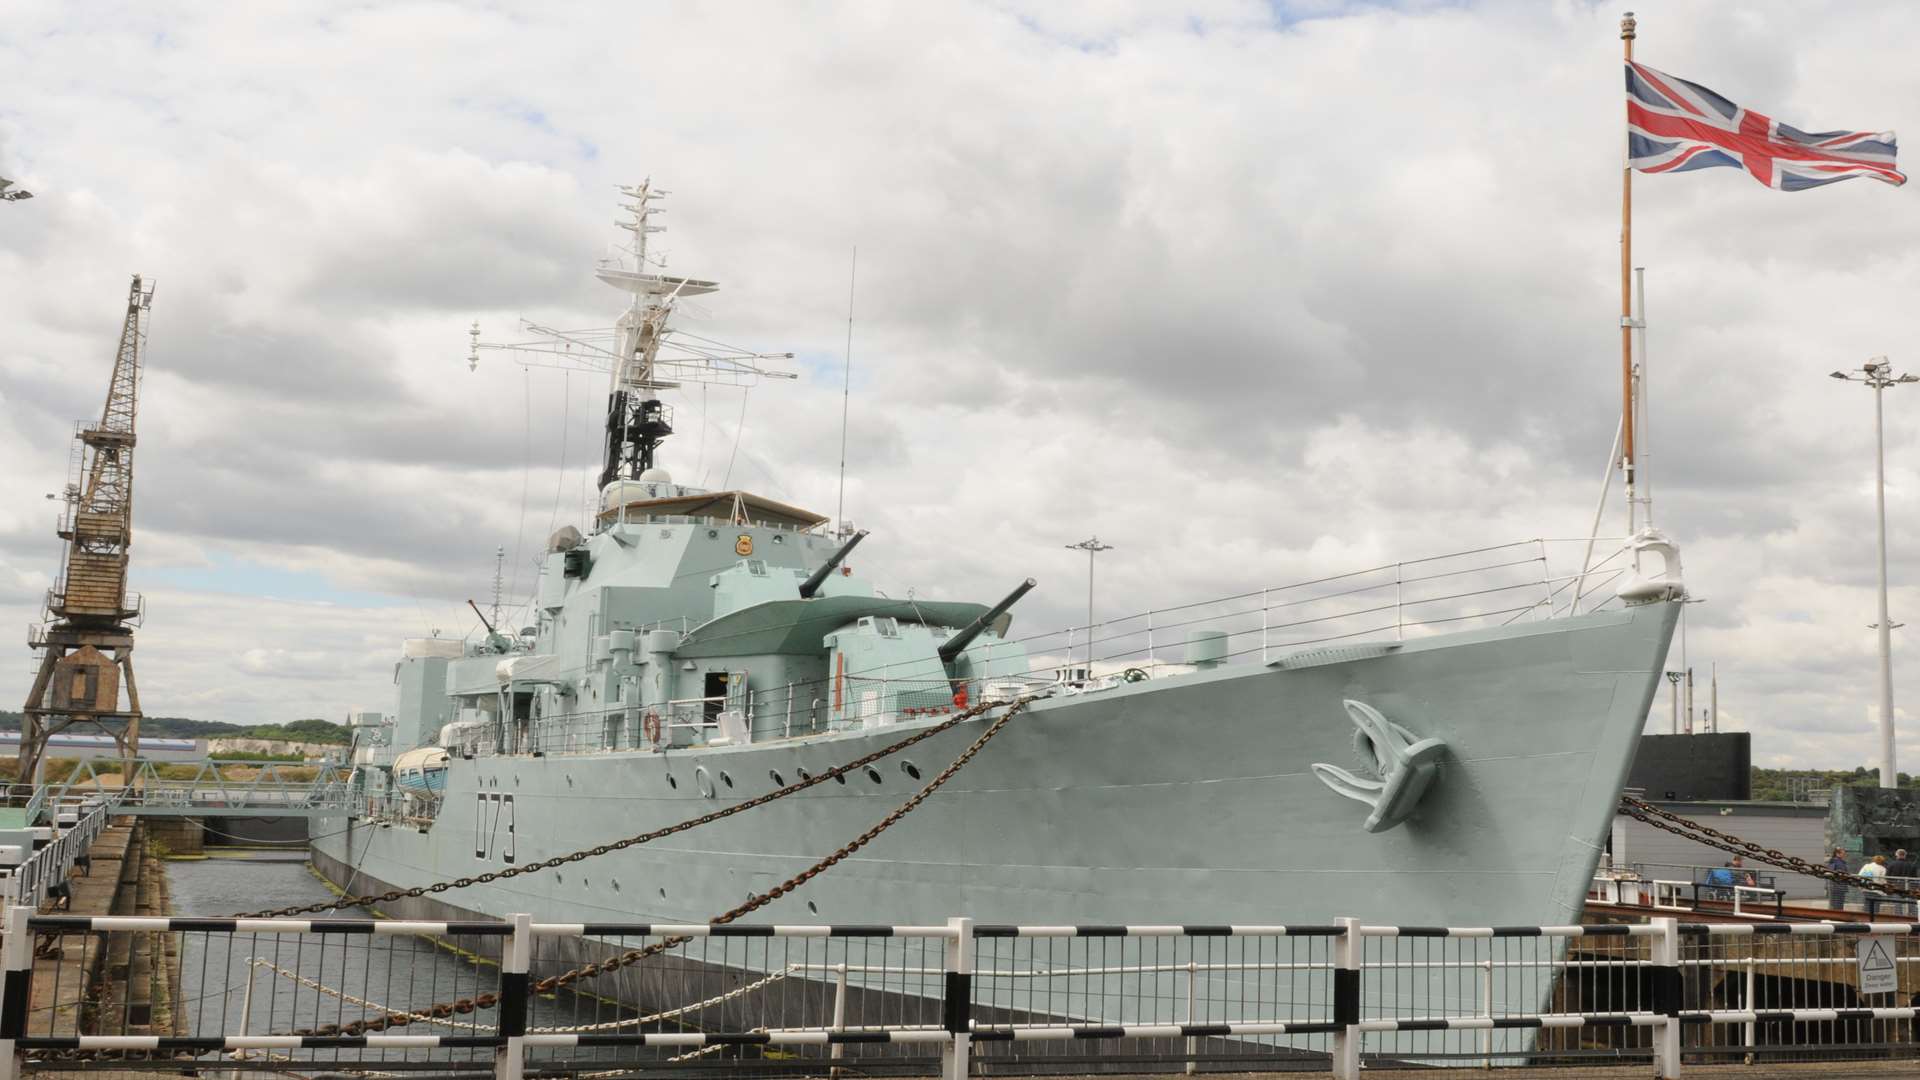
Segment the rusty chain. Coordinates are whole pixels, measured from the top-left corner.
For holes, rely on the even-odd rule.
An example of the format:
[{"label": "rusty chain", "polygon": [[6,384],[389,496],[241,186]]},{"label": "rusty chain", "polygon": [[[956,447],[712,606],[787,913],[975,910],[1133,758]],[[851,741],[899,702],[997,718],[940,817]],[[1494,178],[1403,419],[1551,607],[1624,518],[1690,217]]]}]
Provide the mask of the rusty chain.
[{"label": "rusty chain", "polygon": [[1920,898],[1920,889],[1893,885],[1878,879],[1832,869],[1720,831],[1689,818],[1662,809],[1642,800],[1622,795],[1620,803],[1621,812],[1648,825],[1721,850],[1806,875],[1899,897]]},{"label": "rusty chain", "polygon": [[[1030,696],[1017,699],[938,775],[870,828],[829,855],[781,883],[710,920],[710,925],[725,925],[788,894],[855,853],[914,810],[956,774],[1034,698]],[[296,1030],[290,1034],[306,1036],[359,1035],[407,1026],[423,1016],[442,1019],[455,1015],[465,1015],[496,1005],[501,997],[496,991],[474,996],[351,1022]],[[665,938],[661,941],[532,982],[529,990],[534,993],[550,993],[578,981],[614,971],[687,943],[691,938],[683,935]],[[926,737],[990,707],[984,704],[920,735]],[[860,767],[866,758],[841,767],[842,771]],[[725,816],[716,814],[704,820]]]},{"label": "rusty chain", "polygon": [[231,916],[237,918],[276,918],[386,903],[524,875],[647,843],[735,815],[845,775],[944,732],[995,707],[995,703],[981,703],[932,726],[847,763],[757,797],[670,826],[537,862],[431,884],[376,894],[352,896],[344,895],[332,901],[260,911]]}]

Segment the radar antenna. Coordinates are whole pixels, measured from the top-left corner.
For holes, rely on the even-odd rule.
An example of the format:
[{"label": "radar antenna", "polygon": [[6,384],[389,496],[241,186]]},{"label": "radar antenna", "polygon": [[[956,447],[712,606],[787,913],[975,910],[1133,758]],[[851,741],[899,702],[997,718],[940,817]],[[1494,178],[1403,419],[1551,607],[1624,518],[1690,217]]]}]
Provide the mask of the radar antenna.
[{"label": "radar antenna", "polygon": [[616,247],[615,254],[600,261],[595,274],[600,280],[633,296],[628,309],[613,328],[565,331],[523,320],[520,325],[533,339],[506,343],[483,342],[477,321],[470,330],[469,370],[477,368],[481,351],[508,351],[522,366],[609,372],[610,378],[605,450],[599,488],[621,479],[636,479],[653,467],[656,447],[673,432],[671,408],[659,399],[659,391],[691,384],[750,387],[763,378],[795,379],[795,373],[763,365],[768,361],[791,360],[794,353],[755,353],[667,326],[675,306],[683,298],[716,292],[718,282],[662,273],[666,259],[649,251],[649,237],[665,229],[651,218],[666,211],[655,204],[671,193],[654,187],[649,179],[636,186],[619,186],[630,219],[614,223],[635,236],[631,246]]},{"label": "radar antenna", "polygon": [[[20,783],[33,784],[49,737],[79,722],[92,723],[113,737],[124,761],[138,755],[140,708],[131,662],[133,631],[144,611],[139,597],[125,590],[131,535],[133,465],[139,384],[153,289],[135,274],[129,290],[119,343],[100,422],[77,431],[73,475],[65,490],[58,534],[67,544],[60,576],[45,598],[41,623],[30,629],[29,646],[40,653],[36,675],[24,707],[17,776]],[[119,708],[119,681],[126,685],[127,709]]]}]

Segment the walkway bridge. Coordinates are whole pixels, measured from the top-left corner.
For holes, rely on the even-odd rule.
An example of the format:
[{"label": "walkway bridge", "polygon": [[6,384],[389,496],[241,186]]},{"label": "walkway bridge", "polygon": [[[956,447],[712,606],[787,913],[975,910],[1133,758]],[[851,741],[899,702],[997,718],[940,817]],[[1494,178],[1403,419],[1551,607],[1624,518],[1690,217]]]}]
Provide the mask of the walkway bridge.
[{"label": "walkway bridge", "polygon": [[82,760],[65,780],[36,788],[27,806],[27,821],[33,821],[45,808],[99,793],[118,793],[114,814],[181,817],[301,817],[336,816],[360,809],[360,798],[348,782],[348,770],[337,765],[234,761],[164,762],[134,758],[130,783],[123,774],[122,762],[113,759]]}]

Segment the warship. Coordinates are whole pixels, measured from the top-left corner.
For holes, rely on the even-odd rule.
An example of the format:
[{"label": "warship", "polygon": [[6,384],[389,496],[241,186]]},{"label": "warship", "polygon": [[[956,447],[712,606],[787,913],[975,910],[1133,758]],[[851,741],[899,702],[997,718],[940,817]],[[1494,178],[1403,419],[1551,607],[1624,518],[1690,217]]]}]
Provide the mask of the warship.
[{"label": "warship", "polygon": [[[547,353],[595,357],[611,373],[596,510],[550,536],[524,629],[488,623],[479,640],[409,639],[394,664],[394,709],[352,714],[355,811],[313,823],[312,864],[350,894],[412,888],[553,857],[683,821],[804,779],[984,704],[1025,702],[1020,714],[936,794],[854,857],[759,911],[776,924],[938,924],[955,915],[1004,924],[1323,924],[1343,915],[1382,925],[1554,925],[1578,922],[1659,677],[1685,591],[1675,545],[1650,530],[1625,539],[1611,557],[1553,575],[1542,541],[1499,545],[1228,597],[1056,633],[1018,635],[1011,621],[1032,580],[1016,567],[997,603],[889,596],[853,571],[854,547],[886,541],[816,513],[745,490],[706,490],[676,482],[659,457],[674,421],[662,392],[690,382],[753,379],[775,372],[768,356],[734,354],[670,325],[681,300],[715,292],[716,282],[670,274],[646,246],[662,191],[647,184],[624,188],[634,241],[600,263],[596,276],[631,299],[607,338],[554,333]],[[891,759],[719,822],[562,868],[392,902],[385,913],[416,919],[498,918],[529,911],[545,922],[701,923],[790,877],[873,825],[952,761],[998,713],[993,707]],[[1142,517],[1201,511],[1155,501]]]}]

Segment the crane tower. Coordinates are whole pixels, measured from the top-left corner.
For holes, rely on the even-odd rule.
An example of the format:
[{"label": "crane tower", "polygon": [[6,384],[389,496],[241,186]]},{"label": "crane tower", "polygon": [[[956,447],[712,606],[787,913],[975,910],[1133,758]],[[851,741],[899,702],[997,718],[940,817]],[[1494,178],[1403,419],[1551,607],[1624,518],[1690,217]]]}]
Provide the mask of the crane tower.
[{"label": "crane tower", "polygon": [[[19,781],[35,784],[48,737],[78,723],[92,724],[113,737],[123,759],[138,754],[140,708],[131,660],[134,629],[143,613],[140,598],[126,591],[132,518],[133,467],[138,391],[153,288],[135,274],[129,290],[119,344],[100,422],[76,432],[72,474],[66,487],[58,534],[66,543],[61,573],[46,597],[41,624],[30,630],[29,645],[40,654],[36,675],[25,704],[19,756]],[[126,709],[120,708],[120,682],[125,681]]]}]

